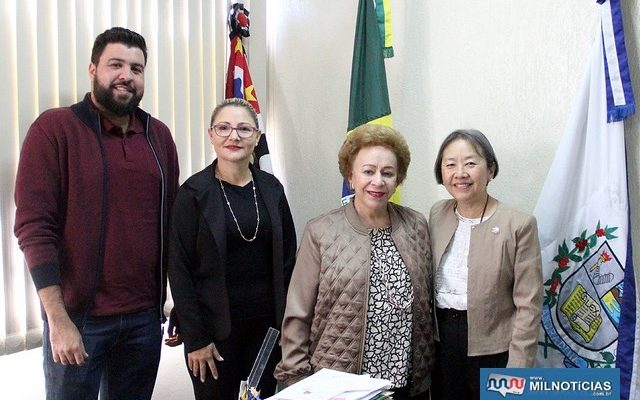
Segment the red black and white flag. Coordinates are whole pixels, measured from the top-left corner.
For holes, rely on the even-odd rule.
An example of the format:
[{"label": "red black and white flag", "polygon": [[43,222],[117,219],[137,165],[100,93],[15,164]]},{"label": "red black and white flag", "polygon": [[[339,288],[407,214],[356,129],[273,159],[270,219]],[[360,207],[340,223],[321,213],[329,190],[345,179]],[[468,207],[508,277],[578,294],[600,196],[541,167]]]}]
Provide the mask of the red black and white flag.
[{"label": "red black and white flag", "polygon": [[242,98],[249,102],[253,107],[258,115],[259,128],[261,135],[254,152],[255,165],[262,170],[272,173],[272,169],[269,150],[259,104],[257,98],[253,82],[251,76],[243,43],[243,38],[249,36],[249,12],[242,3],[234,3],[230,8],[228,21],[230,32],[230,53],[226,83],[225,98]]}]

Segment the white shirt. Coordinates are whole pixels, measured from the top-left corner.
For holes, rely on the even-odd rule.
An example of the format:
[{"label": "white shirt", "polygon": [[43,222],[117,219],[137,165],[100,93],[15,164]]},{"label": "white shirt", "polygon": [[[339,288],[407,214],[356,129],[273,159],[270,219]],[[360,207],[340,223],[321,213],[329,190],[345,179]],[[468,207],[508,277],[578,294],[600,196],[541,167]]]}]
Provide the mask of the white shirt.
[{"label": "white shirt", "polygon": [[443,255],[438,269],[436,273],[435,293],[436,307],[441,308],[449,308],[459,310],[467,310],[467,289],[469,245],[472,226],[476,225],[480,223],[481,218],[469,219],[462,216],[456,211],[455,211],[459,221],[456,231],[453,237]]}]

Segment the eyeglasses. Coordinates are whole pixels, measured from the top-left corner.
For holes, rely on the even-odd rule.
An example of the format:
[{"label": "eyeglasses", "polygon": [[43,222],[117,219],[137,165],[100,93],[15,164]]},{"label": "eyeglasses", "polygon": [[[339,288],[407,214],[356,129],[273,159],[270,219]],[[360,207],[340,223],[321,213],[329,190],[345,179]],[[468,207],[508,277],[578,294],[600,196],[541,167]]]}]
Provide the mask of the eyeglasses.
[{"label": "eyeglasses", "polygon": [[220,123],[222,124],[216,124],[211,127],[218,136],[225,137],[229,137],[234,129],[240,138],[247,138],[253,135],[254,132],[258,131],[258,129],[250,125],[238,125],[237,127],[233,127],[228,124]]}]

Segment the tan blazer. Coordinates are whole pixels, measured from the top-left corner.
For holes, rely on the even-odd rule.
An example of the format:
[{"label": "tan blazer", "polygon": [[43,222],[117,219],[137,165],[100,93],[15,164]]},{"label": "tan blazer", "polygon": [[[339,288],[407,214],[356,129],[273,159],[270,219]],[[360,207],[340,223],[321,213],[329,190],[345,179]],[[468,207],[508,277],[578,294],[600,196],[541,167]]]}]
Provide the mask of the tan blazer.
[{"label": "tan blazer", "polygon": [[[517,211],[499,202],[494,215],[472,228],[469,248],[468,265],[467,317],[468,323],[468,356],[474,356],[500,353],[509,350],[508,367],[533,367],[540,325],[543,289],[541,259],[536,220],[533,216]],[[458,223],[454,210],[455,199],[438,201],[431,209],[429,225],[431,230],[434,278],[444,253],[456,230]]]}]

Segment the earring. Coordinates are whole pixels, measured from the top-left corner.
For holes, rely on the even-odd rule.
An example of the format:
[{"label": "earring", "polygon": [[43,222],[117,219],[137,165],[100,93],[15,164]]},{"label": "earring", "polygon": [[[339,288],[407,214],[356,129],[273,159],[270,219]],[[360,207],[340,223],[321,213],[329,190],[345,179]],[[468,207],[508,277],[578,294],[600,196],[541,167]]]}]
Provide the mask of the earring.
[{"label": "earring", "polygon": [[355,191],[355,189],[352,183],[350,181],[349,185],[350,191],[353,192]]}]

